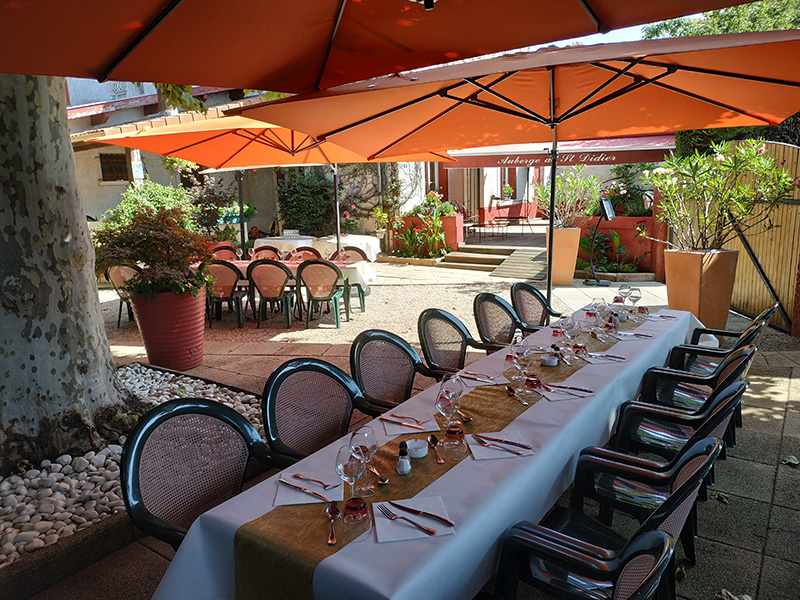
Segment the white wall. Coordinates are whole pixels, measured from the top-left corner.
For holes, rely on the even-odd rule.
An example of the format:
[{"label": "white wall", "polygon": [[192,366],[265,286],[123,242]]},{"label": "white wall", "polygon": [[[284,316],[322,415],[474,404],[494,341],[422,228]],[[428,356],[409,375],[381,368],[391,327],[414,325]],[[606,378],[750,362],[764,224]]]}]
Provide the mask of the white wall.
[{"label": "white wall", "polygon": [[421,204],[426,194],[425,183],[425,163],[398,163],[398,179],[401,186],[401,212],[406,212],[410,210],[415,206]]}]

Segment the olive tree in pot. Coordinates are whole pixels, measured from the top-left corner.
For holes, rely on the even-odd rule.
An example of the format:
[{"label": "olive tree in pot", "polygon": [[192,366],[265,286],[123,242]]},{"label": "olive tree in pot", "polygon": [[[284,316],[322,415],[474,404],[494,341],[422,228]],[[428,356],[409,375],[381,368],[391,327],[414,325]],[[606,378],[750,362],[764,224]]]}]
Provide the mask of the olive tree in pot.
[{"label": "olive tree in pot", "polygon": [[[575,271],[581,232],[580,226],[588,219],[587,211],[591,205],[599,201],[601,190],[601,181],[595,176],[583,176],[584,165],[575,165],[556,174],[553,240],[552,284],[562,286],[571,285]],[[549,206],[550,190],[550,183],[534,183],[534,191],[540,206]]]},{"label": "olive tree in pot", "polygon": [[661,167],[643,174],[642,179],[653,186],[660,195],[660,211],[655,218],[669,225],[672,235],[670,249],[665,251],[665,269],[669,308],[691,311],[707,327],[725,329],[733,289],[739,250],[727,250],[722,247],[741,232],[759,233],[771,227],[770,215],[788,196],[794,185],[791,177],[767,154],[763,140],[748,140],[736,144],[726,142],[712,145],[711,153],[702,154],[697,151],[686,157],[669,156]]},{"label": "olive tree in pot", "polygon": [[208,239],[189,230],[191,214],[179,208],[151,208],[142,206],[132,217],[129,223],[104,222],[93,232],[98,269],[103,270],[116,265],[137,266],[142,270],[129,280],[125,287],[131,295],[134,313],[151,364],[184,371],[202,363],[205,322],[205,288],[209,281],[207,265],[211,260]]}]

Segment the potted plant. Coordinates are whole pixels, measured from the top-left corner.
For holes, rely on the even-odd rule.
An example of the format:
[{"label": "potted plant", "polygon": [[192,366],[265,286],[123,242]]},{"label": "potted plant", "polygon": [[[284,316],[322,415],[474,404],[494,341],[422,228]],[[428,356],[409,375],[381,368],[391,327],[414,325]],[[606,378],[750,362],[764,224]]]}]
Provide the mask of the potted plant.
[{"label": "potted plant", "polygon": [[[597,176],[583,176],[584,165],[577,165],[564,170],[556,175],[555,204],[553,219],[553,240],[552,285],[571,285],[575,271],[581,232],[580,226],[588,218],[586,214],[588,207],[599,199],[601,184]],[[535,183],[533,188],[540,205],[549,206],[550,184]],[[550,231],[548,231],[548,249]]]},{"label": "potted plant", "polygon": [[126,282],[125,289],[130,293],[135,317],[151,364],[178,370],[187,370],[202,363],[205,322],[205,288],[209,281],[208,271],[205,265],[211,261],[209,242],[204,236],[189,231],[190,217],[189,212],[176,208],[155,209],[142,206],[132,217],[130,222],[121,226],[113,221],[104,222],[93,232],[98,270],[104,270],[116,265],[137,266],[142,270]]},{"label": "potted plant", "polygon": [[377,205],[371,210],[371,216],[376,225],[376,229],[374,233],[375,237],[382,238],[384,237],[388,223],[389,217],[388,213],[382,210],[381,206]]},{"label": "potted plant", "polygon": [[708,327],[723,329],[727,322],[739,251],[722,249],[739,232],[770,228],[770,213],[787,198],[793,186],[792,178],[765,152],[766,148],[762,140],[748,140],[735,145],[728,142],[713,145],[710,153],[702,154],[697,151],[686,157],[670,156],[661,167],[645,173],[642,178],[661,194],[660,211],[655,218],[669,225],[673,240],[667,243],[671,249],[665,251],[665,269],[669,307],[692,312]]},{"label": "potted plant", "polygon": [[504,199],[509,200],[507,199],[512,199],[514,195],[514,188],[510,185],[507,184],[502,186],[502,188]]}]

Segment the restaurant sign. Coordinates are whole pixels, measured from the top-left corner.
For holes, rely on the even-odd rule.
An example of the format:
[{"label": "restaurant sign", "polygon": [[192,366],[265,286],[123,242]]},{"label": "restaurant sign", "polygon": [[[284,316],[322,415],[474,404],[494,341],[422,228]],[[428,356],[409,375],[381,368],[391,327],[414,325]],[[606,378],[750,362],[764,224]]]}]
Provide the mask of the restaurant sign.
[{"label": "restaurant sign", "polygon": [[[568,166],[581,164],[590,165],[603,165],[637,163],[655,163],[663,161],[671,149],[662,148],[658,149],[587,151],[571,151],[559,152],[558,159],[558,166]],[[454,162],[442,163],[445,169],[503,167],[510,168],[533,167],[548,167],[551,163],[551,157],[548,151],[539,153],[478,155],[468,156],[458,156]]]}]

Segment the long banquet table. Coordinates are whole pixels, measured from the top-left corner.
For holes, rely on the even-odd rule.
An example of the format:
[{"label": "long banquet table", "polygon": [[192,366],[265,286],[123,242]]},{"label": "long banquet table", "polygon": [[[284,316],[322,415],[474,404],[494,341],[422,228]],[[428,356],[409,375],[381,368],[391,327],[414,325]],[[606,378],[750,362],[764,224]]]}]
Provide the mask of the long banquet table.
[{"label": "long banquet table", "polygon": [[[472,598],[495,571],[503,531],[520,520],[538,522],[571,482],[579,450],[587,446],[604,444],[610,436],[619,404],[635,396],[643,372],[651,366],[663,364],[671,347],[686,342],[699,323],[689,312],[663,311],[678,318],[646,321],[637,330],[654,336],[617,342],[612,353],[628,358],[627,362],[585,365],[566,379],[568,384],[595,389],[593,397],[555,402],[539,401],[513,419],[503,432],[517,432],[536,449],[533,456],[478,461],[468,456],[415,496],[441,496],[449,518],[456,523],[454,535],[378,544],[373,530],[366,539],[345,545],[316,565],[313,571],[313,598],[317,600],[353,599],[446,600]],[[279,480],[276,475],[202,515],[194,522],[153,598],[160,600],[183,598],[216,600],[236,597],[234,537],[241,526],[271,511]],[[339,440],[292,467],[292,471],[307,472],[329,469],[332,477],[336,451],[347,440]],[[436,391],[435,385],[410,399],[395,411],[401,414],[431,411]],[[503,372],[506,351],[497,352],[469,366],[470,371],[494,374]],[[288,577],[284,572],[264,572],[258,597],[278,598],[270,583]],[[548,346],[551,341],[549,328],[531,335],[528,343]],[[380,421],[371,423],[381,445],[391,440]],[[490,432],[477,422],[465,427],[466,432]],[[495,402],[514,402],[513,397],[497,396]],[[325,521],[323,504],[319,504],[319,519]],[[386,471],[395,482],[399,475]],[[318,542],[325,545],[324,534]]]}]

